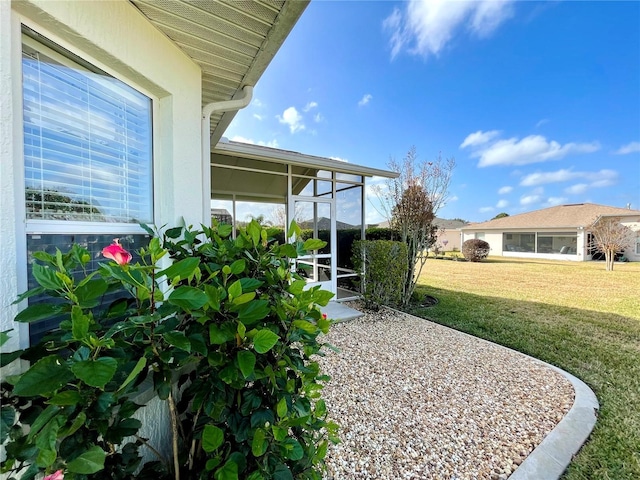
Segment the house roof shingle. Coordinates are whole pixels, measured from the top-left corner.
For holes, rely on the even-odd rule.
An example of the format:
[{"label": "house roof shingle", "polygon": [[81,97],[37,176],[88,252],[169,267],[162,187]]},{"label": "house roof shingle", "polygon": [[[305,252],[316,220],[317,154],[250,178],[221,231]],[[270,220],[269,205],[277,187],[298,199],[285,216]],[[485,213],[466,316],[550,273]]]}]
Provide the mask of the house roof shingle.
[{"label": "house roof shingle", "polygon": [[640,210],[633,210],[590,203],[581,203],[556,206],[479,223],[475,223],[462,228],[463,230],[494,229],[500,230],[505,229],[530,228],[576,228],[581,227],[585,228],[591,226],[599,216],[640,216]]}]

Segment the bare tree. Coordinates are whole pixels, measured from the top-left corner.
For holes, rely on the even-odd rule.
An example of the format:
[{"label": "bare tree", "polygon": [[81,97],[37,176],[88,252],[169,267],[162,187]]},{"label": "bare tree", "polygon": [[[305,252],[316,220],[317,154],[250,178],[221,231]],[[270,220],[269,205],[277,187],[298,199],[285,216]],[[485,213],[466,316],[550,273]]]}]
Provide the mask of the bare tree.
[{"label": "bare tree", "polygon": [[399,174],[398,178],[388,180],[385,188],[373,189],[380,202],[379,213],[387,217],[391,226],[398,232],[401,241],[407,243],[409,271],[405,280],[403,300],[405,306],[409,303],[417,282],[427,258],[427,249],[436,241],[437,229],[433,221],[439,209],[446,204],[450,182],[456,161],[452,158],[443,161],[440,156],[434,161],[419,161],[415,147],[411,147],[402,162],[391,159],[388,167]]},{"label": "bare tree", "polygon": [[632,245],[635,233],[632,229],[622,224],[620,217],[599,217],[591,227],[591,232],[592,238],[590,247],[598,250],[605,254],[606,271],[612,271],[614,267],[615,253],[623,251]]}]

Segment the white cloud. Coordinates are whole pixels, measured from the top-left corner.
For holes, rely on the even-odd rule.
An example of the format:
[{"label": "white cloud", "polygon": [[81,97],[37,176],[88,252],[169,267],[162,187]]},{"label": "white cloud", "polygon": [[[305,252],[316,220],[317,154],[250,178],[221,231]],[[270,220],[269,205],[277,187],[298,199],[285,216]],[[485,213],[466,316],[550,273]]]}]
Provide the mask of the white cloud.
[{"label": "white cloud", "polygon": [[588,184],[581,183],[570,186],[563,191],[568,194],[577,195],[585,193],[588,190],[589,186]]},{"label": "white cloud", "polygon": [[371,94],[365,94],[359,102],[358,101],[358,106],[364,106],[368,104],[372,99],[373,98]]},{"label": "white cloud", "polygon": [[543,118],[545,119],[542,119],[536,123],[536,127],[538,128],[543,125],[549,122],[549,119]]},{"label": "white cloud", "polygon": [[479,0],[473,1],[424,0],[408,2],[402,11],[396,7],[393,11],[383,22],[383,29],[390,34],[391,57],[395,58],[397,54],[404,50],[409,53],[423,56],[439,54],[452,39],[455,33],[464,27],[474,36],[482,38],[487,37],[493,33],[501,23],[513,15],[512,0]]},{"label": "white cloud", "polygon": [[496,130],[486,132],[478,131],[474,133],[468,135],[460,146],[460,148],[473,147],[479,146],[487,143],[500,134],[500,132]]},{"label": "white cloud", "polygon": [[492,212],[494,209],[494,207],[490,207],[490,206],[488,207],[480,207],[479,210],[480,213],[485,213]]},{"label": "white cloud", "polygon": [[348,163],[348,160],[340,157],[332,156],[331,155],[330,159],[346,163]]},{"label": "white cloud", "polygon": [[520,200],[520,204],[523,205],[530,205],[535,203],[539,203],[542,199],[541,195],[533,194],[529,195],[521,196]]},{"label": "white cloud", "polygon": [[320,113],[316,113],[318,114],[314,115],[314,121],[317,123],[323,122],[324,118]]},{"label": "white cloud", "polygon": [[567,202],[569,198],[563,197],[549,197],[546,203],[550,206],[554,206],[563,204]]},{"label": "white cloud", "polygon": [[303,109],[304,112],[307,112],[312,109],[318,107],[318,103],[314,101],[310,101],[312,102],[308,102],[307,104]]},{"label": "white cloud", "polygon": [[261,146],[265,146],[273,148],[278,148],[279,146],[277,140],[275,139],[267,142],[263,141],[255,141],[251,139],[237,135],[229,139],[232,141],[250,144],[256,144]]},{"label": "white cloud", "polygon": [[631,142],[628,144],[624,145],[614,152],[616,154],[623,155],[627,154],[640,152],[640,142],[633,141],[635,142]]},{"label": "white cloud", "polygon": [[302,117],[294,106],[288,108],[283,112],[282,116],[278,115],[276,116],[280,123],[288,125],[291,133],[295,133],[298,131],[304,130],[305,128]]},{"label": "white cloud", "polygon": [[509,206],[509,202],[507,200],[501,199],[501,201],[500,199],[496,205],[496,208],[500,209],[505,208],[508,206]]},{"label": "white cloud", "polygon": [[[493,140],[493,132],[483,132],[479,131],[467,137],[460,148],[472,147],[471,158],[479,158],[478,167],[505,165],[523,165],[560,159],[570,154],[591,153],[600,149],[600,145],[596,142],[588,143],[577,143],[571,142],[563,145],[553,140],[549,141],[541,135],[530,135],[521,139],[514,137],[507,139]],[[488,133],[491,140],[485,141]],[[477,143],[482,139],[483,143]]]},{"label": "white cloud", "polygon": [[510,193],[513,189],[513,187],[509,186],[503,186],[505,187],[501,187],[498,191],[498,194],[502,195]]},{"label": "white cloud", "polygon": [[447,199],[449,200],[446,201],[451,202],[458,201],[459,199],[459,197],[455,195],[454,195]]},{"label": "white cloud", "polygon": [[253,106],[260,107],[264,106],[264,105],[260,99],[256,98],[254,98],[251,103]]},{"label": "white cloud", "polygon": [[589,181],[591,187],[610,186],[614,184],[618,177],[618,172],[606,168],[596,172],[574,171],[570,169],[562,169],[554,172],[539,172],[527,175],[520,182],[520,186],[532,186],[553,183],[558,183],[571,181],[579,179],[584,179]]},{"label": "white cloud", "polygon": [[259,121],[262,121],[264,118],[264,116],[254,113],[253,116],[253,117]]}]

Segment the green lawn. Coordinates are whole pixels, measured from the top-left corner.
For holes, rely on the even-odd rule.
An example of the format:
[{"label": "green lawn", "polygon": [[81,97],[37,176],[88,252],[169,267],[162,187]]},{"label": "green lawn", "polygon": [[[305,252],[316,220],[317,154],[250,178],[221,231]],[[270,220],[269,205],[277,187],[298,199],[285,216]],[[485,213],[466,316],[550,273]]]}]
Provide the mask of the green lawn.
[{"label": "green lawn", "polygon": [[555,365],[575,375],[591,387],[600,402],[599,417],[590,439],[575,458],[563,478],[610,480],[640,479],[640,263],[616,264],[613,272],[606,272],[604,262],[589,262],[529,261],[499,257],[476,263],[429,259],[425,266],[417,293],[432,295],[440,300],[433,308],[413,308],[412,313],[520,351]]}]

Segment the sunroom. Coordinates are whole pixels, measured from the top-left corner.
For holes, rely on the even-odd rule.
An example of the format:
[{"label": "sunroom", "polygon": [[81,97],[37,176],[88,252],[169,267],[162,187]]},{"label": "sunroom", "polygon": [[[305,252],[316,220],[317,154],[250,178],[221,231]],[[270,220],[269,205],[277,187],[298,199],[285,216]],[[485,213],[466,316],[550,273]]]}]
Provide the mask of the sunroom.
[{"label": "sunroom", "polygon": [[335,294],[338,301],[355,298],[354,281],[358,274],[353,270],[351,259],[353,242],[365,238],[365,183],[368,176],[395,178],[396,173],[326,158],[223,139],[211,151],[211,205],[213,217],[225,222],[231,221],[236,228],[255,218],[266,225],[285,230],[293,219],[310,235],[328,242],[326,247],[297,261],[298,270],[310,285],[319,285]]}]

